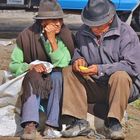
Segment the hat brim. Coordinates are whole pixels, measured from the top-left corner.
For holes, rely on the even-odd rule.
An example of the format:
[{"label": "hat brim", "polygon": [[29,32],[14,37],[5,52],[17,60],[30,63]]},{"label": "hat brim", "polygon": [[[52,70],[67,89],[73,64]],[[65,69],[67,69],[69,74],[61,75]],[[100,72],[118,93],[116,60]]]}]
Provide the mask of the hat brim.
[{"label": "hat brim", "polygon": [[84,8],[81,14],[81,18],[84,24],[85,24],[91,27],[92,26],[100,26],[107,23],[113,18],[116,13],[115,9],[112,7],[110,7],[110,11],[108,16],[104,18],[99,21],[96,21],[90,20],[84,17],[84,14],[85,10]]},{"label": "hat brim", "polygon": [[38,16],[38,15],[32,18],[37,20],[41,19],[39,20],[48,19],[56,19],[63,18],[67,17],[67,15],[55,16]]}]

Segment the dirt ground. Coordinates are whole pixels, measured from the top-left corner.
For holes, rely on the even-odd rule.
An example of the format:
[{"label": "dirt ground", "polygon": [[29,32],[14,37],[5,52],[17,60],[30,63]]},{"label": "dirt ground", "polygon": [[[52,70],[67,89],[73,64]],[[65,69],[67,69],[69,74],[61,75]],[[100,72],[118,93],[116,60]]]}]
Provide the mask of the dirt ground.
[{"label": "dirt ground", "polygon": [[[135,108],[131,105],[129,105],[127,110],[128,112],[128,118],[127,129],[126,136],[127,134],[126,140],[140,140],[140,110],[139,110]],[[10,56],[13,48],[14,48],[14,44],[6,46],[0,45],[0,70],[7,70],[8,67],[7,67],[10,61]],[[15,137],[0,137],[0,140],[18,140],[21,138]],[[68,138],[70,139],[66,138],[69,140],[85,140],[88,138],[82,137],[79,137],[75,138]],[[16,42],[15,41],[14,39],[10,41],[12,41],[12,43]],[[64,139],[58,139],[61,140],[67,140],[63,138]],[[40,138],[36,139],[39,140],[40,140]],[[1,38],[0,40],[1,42]]]}]

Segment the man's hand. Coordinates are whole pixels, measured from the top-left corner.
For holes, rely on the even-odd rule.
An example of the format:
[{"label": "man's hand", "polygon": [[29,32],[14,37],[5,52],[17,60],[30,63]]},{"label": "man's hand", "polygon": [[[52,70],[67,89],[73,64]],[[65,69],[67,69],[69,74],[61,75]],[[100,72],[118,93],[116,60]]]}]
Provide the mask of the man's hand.
[{"label": "man's hand", "polygon": [[30,70],[34,69],[35,71],[40,73],[45,72],[47,72],[47,70],[45,66],[43,65],[45,64],[38,64],[34,65],[32,63],[29,67],[29,71]]},{"label": "man's hand", "polygon": [[86,61],[82,58],[77,59],[75,62],[74,62],[72,67],[75,72],[80,72],[81,71],[79,67],[80,66],[86,66],[87,65]]},{"label": "man's hand", "polygon": [[86,68],[88,69],[81,69],[80,72],[83,76],[87,76],[96,75],[98,74],[98,66],[96,65],[92,65],[88,67]]}]

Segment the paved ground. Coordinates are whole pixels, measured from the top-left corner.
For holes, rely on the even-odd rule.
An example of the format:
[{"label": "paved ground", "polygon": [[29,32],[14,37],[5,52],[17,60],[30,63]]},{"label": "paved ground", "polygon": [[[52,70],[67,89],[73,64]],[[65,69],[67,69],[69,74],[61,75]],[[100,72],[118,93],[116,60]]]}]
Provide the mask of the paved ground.
[{"label": "paved ground", "polygon": [[[0,37],[3,38],[8,38],[10,37],[11,39],[11,31],[12,33],[12,37],[16,37],[19,31],[20,31],[32,24],[34,21],[33,17],[38,13],[34,12],[26,12],[23,10],[0,10]],[[79,26],[81,24],[81,20],[80,15],[71,14],[67,14],[65,18],[64,19],[64,23],[68,25],[68,26],[74,30],[76,30]]]},{"label": "paved ground", "polygon": [[[129,118],[126,130],[127,134],[126,132],[126,139],[124,140],[140,140],[140,131],[139,133],[140,129],[140,110],[138,110],[131,106],[128,107]],[[84,137],[77,137],[75,138],[66,138],[56,139],[59,140],[88,140],[88,138]],[[0,140],[20,140],[20,138],[18,137],[0,137]],[[44,140],[38,136],[39,137],[35,140]],[[93,138],[92,140],[98,140],[94,138]],[[55,140],[53,139],[48,139],[51,140]]]}]

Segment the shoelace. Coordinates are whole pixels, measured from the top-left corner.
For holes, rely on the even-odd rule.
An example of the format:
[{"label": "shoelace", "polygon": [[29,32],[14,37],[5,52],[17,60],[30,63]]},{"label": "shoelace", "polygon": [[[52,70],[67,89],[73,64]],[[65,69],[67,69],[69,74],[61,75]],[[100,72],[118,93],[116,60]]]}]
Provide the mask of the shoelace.
[{"label": "shoelace", "polygon": [[86,123],[80,120],[74,120],[70,126],[69,124],[66,128],[66,130],[73,128],[76,126],[79,126],[80,130],[81,130],[81,129],[85,124]]},{"label": "shoelace", "polygon": [[98,131],[91,129],[90,130],[90,131],[87,135],[88,138],[90,139],[95,138],[97,140],[104,139],[105,140],[107,138],[103,135],[96,132]]}]

